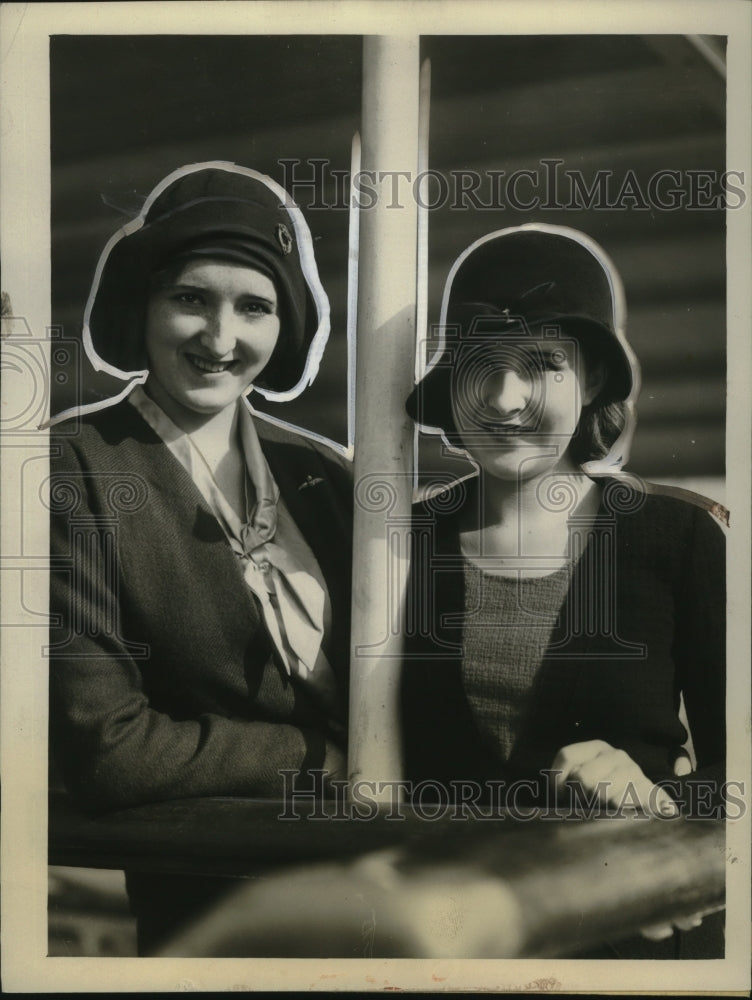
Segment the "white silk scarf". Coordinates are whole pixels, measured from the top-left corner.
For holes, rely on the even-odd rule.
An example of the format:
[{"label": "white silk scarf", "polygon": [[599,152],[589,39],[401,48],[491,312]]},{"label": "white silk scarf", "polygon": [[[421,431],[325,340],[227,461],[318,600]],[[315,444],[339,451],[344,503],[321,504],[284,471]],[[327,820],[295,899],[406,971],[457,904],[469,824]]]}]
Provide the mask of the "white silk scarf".
[{"label": "white silk scarf", "polygon": [[140,385],[129,394],[129,400],[188,472],[222,527],[230,545],[241,562],[245,581],[258,600],[266,627],[287,673],[311,685],[331,708],[335,707],[336,683],[332,669],[321,649],[321,643],[331,612],[324,580],[315,558],[280,498],[279,490],[263,454],[250,411],[239,400],[238,423],[247,472],[255,492],[255,503],[243,523],[230,505],[216,482],[203,452],[189,434],[181,430],[145,392]]}]

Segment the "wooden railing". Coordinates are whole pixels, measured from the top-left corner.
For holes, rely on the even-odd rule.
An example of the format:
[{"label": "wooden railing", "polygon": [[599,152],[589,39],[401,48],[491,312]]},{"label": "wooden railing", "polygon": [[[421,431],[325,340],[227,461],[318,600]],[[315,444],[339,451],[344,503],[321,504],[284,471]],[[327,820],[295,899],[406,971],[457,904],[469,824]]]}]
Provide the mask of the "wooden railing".
[{"label": "wooden railing", "polygon": [[430,822],[406,806],[384,807],[370,820],[346,819],[336,805],[296,805],[297,820],[280,818],[291,813],[281,803],[240,799],[202,799],[168,802],[93,818],[79,814],[64,797],[54,797],[50,812],[50,863],[133,870],[250,876],[225,904],[172,943],[165,955],[266,955],[356,957],[507,957],[563,955],[630,935],[647,925],[721,907],[724,899],[725,833],[722,820],[622,818],[570,819],[540,817],[523,821],[504,812],[492,819],[455,818],[449,814]]}]

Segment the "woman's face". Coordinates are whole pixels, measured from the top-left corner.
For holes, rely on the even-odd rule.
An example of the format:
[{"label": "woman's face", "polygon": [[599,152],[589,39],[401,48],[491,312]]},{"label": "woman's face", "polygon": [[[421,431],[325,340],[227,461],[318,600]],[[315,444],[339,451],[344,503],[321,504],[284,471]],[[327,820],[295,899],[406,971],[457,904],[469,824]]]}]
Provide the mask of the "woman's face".
[{"label": "woman's face", "polygon": [[195,426],[197,417],[208,417],[235,403],[248,389],[270,360],[279,336],[280,325],[276,287],[269,277],[249,267],[212,259],[198,258],[185,265],[179,273],[151,293],[147,307],[145,343],[149,366],[148,388],[152,396],[179,427]]},{"label": "woman's face", "polygon": [[566,452],[576,428],[584,405],[592,401],[598,390],[595,377],[588,378],[580,347],[576,340],[562,336],[548,337],[537,335],[520,334],[462,346],[452,374],[452,410],[454,422],[464,446],[485,473],[499,479],[522,481],[568,466]]}]

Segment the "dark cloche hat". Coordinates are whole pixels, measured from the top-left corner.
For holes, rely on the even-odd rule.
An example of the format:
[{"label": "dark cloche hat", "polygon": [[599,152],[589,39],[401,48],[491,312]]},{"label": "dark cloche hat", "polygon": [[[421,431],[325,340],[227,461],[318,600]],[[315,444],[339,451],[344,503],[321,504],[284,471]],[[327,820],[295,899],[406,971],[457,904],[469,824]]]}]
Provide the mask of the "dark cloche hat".
[{"label": "dark cloche hat", "polygon": [[263,394],[273,399],[290,399],[314,379],[329,332],[329,303],[318,276],[310,232],[302,214],[285,190],[272,179],[253,170],[217,161],[182,167],[163,180],[149,196],[139,217],[126,225],[109,241],[100,259],[85,314],[84,343],[95,368],[109,370],[112,374],[132,376],[144,370],[143,327],[151,277],[178,259],[194,255],[217,257],[255,268],[273,279],[278,293],[281,328],[279,342],[258,383]]},{"label": "dark cloche hat", "polygon": [[461,254],[450,271],[444,291],[440,322],[442,347],[407,400],[408,413],[420,424],[453,432],[450,402],[453,366],[457,348],[470,341],[477,346],[506,334],[533,331],[545,325],[561,328],[567,336],[586,336],[605,363],[605,382],[595,402],[600,405],[627,399],[637,393],[639,378],[638,364],[624,335],[626,312],[621,281],[607,254],[590,238],[570,227],[530,224],[496,231],[476,241]]}]

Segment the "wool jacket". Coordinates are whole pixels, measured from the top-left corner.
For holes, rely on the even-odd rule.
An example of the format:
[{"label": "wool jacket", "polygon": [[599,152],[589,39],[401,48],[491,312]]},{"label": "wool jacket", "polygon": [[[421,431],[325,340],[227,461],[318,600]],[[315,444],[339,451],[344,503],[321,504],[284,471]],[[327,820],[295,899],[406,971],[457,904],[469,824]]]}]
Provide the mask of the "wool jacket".
[{"label": "wool jacket", "polygon": [[534,682],[528,712],[506,763],[481,738],[462,685],[463,619],[465,612],[463,565],[459,536],[459,513],[464,504],[475,502],[475,481],[466,481],[415,507],[413,569],[408,591],[412,632],[408,635],[402,685],[402,719],[407,775],[413,782],[431,781],[451,791],[453,782],[514,782],[534,779],[543,792],[541,773],[550,767],[558,750],[569,744],[598,739],[625,750],[653,782],[674,779],[673,764],[688,736],[679,718],[680,695],[684,700],[698,767],[690,781],[706,777],[716,785],[722,776],[725,750],[725,537],[711,515],[698,506],[667,496],[652,494],[613,478],[600,481],[601,504],[586,550],[576,565],[565,601]]},{"label": "wool jacket", "polygon": [[[84,807],[96,811],[173,798],[210,795],[280,796],[283,785],[280,770],[322,768],[328,740],[341,741],[342,721],[331,719],[306,687],[290,679],[274,654],[260,611],[220,525],[185,469],[126,399],[77,421],[66,421],[53,429],[51,444],[51,733],[54,756],[68,789]],[[351,554],[351,482],[347,463],[332,450],[257,417],[255,421],[263,450],[284,501],[322,569],[332,604],[332,628],[321,645],[337,676],[343,706],[347,704]]]}]

